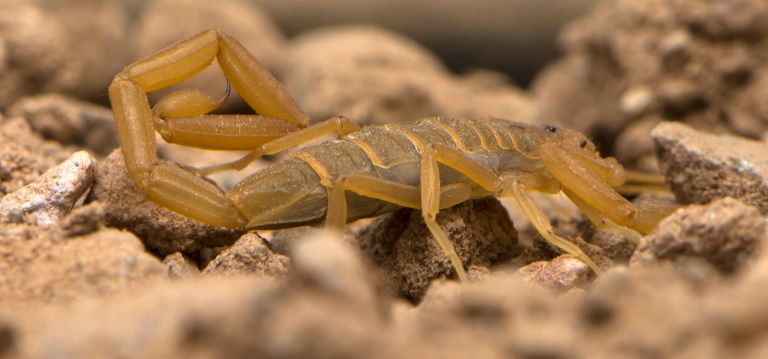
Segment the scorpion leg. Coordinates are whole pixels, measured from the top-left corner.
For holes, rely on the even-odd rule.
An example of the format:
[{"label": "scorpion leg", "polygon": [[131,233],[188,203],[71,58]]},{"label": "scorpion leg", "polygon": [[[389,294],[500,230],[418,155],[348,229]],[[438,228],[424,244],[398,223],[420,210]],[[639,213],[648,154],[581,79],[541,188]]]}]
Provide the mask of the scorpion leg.
[{"label": "scorpion leg", "polygon": [[583,214],[598,228],[615,232],[620,234],[626,237],[635,243],[637,243],[641,237],[639,233],[629,228],[615,224],[603,216],[599,211],[592,207],[570,190],[566,188],[562,188],[562,192],[569,198],[572,203],[576,205]]},{"label": "scorpion leg", "polygon": [[677,206],[661,201],[648,200],[638,208],[619,194],[613,187],[622,185],[625,171],[612,159],[606,159],[595,156],[583,156],[577,151],[569,151],[555,144],[545,144],[540,152],[549,171],[562,185],[563,191],[571,200],[596,226],[623,234],[631,239],[638,239],[640,235],[629,233],[633,231],[645,234],[654,228],[658,222],[672,212]]},{"label": "scorpion leg", "polygon": [[437,145],[432,145],[423,153],[421,178],[423,214],[426,222],[432,233],[439,242],[448,240],[440,227],[436,225],[435,218],[443,196],[436,196],[436,192],[439,187],[439,163],[446,165],[464,174],[481,187],[487,193],[504,195],[509,192],[509,188],[534,226],[545,239],[586,263],[598,274],[602,273],[601,269],[578,247],[564,238],[556,235],[546,216],[535,203],[528,192],[535,191],[550,193],[555,193],[560,190],[560,184],[550,178],[534,174],[525,174],[502,179],[493,171],[476,163],[457,150]]},{"label": "scorpion leg", "polygon": [[[423,202],[421,198],[423,192],[420,188],[378,178],[363,174],[350,174],[339,178],[334,183],[329,197],[328,212],[326,218],[326,228],[334,230],[341,230],[346,222],[347,214],[345,191],[351,191],[364,196],[374,198],[406,207],[418,209],[422,208]],[[439,226],[435,220],[427,222],[427,226],[450,261],[455,270],[460,281],[467,282],[468,278],[461,261],[453,246],[445,233]],[[473,192],[470,185],[463,183],[457,183],[437,189],[439,202],[445,208],[462,202],[471,198]],[[436,210],[432,211],[436,216]]]},{"label": "scorpion leg", "polygon": [[[422,154],[421,171],[421,193],[422,215],[430,231],[454,265],[461,281],[467,281],[466,274],[452,244],[445,233],[436,221],[437,214],[443,204],[442,200],[439,170],[439,162],[463,173],[488,193],[494,193],[500,188],[501,182],[495,172],[476,163],[457,150],[438,145],[432,145],[425,148]],[[469,193],[466,199],[472,198],[473,193]]]},{"label": "scorpion leg", "polygon": [[545,165],[549,171],[562,186],[567,189],[589,206],[595,209],[608,219],[621,226],[628,226],[633,222],[638,209],[617,192],[612,186],[619,186],[623,181],[623,169],[612,161],[593,156],[582,156],[578,149],[569,150],[554,143],[548,143],[541,146],[540,153]]},{"label": "scorpion leg", "polygon": [[536,204],[529,192],[536,191],[551,193],[553,188],[557,188],[557,183],[548,178],[534,174],[525,174],[518,177],[510,178],[505,185],[505,192],[511,190],[512,194],[518,202],[521,208],[537,230],[546,240],[562,249],[571,255],[583,261],[595,271],[599,275],[603,273],[602,269],[593,262],[590,257],[577,246],[566,239],[555,234],[552,226],[544,213]]}]

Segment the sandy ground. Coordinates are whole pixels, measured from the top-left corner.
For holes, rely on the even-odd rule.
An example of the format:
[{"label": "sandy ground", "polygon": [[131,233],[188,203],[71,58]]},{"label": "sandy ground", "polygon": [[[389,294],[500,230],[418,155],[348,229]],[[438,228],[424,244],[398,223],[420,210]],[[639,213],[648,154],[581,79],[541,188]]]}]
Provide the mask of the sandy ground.
[{"label": "sandy ground", "polygon": [[[713,2],[700,0],[606,1],[562,27],[558,39],[564,53],[535,74],[529,90],[515,86],[500,72],[488,69],[459,73],[417,40],[435,38],[435,25],[409,21],[410,36],[369,24],[326,25],[315,29],[301,23],[307,14],[293,17],[277,4],[265,3],[281,26],[248,0],[208,3],[177,0],[79,1],[6,1],[0,5],[0,357],[236,357],[323,358],[396,357],[563,358],[766,357],[768,253],[763,250],[768,209],[767,147],[768,99],[768,4],[760,0]],[[629,169],[663,174],[668,190],[640,195],[676,201],[681,207],[638,241],[595,227],[562,196],[536,197],[559,234],[572,240],[607,271],[601,276],[539,237],[512,201],[486,198],[443,209],[438,218],[468,271],[472,283],[458,284],[450,263],[430,235],[419,212],[405,209],[350,225],[343,240],[306,227],[279,231],[247,232],[210,227],[178,215],[146,200],[128,178],[105,91],[114,75],[126,65],[209,26],[236,37],[279,78],[314,122],[340,113],[366,126],[431,116],[494,116],[537,124],[553,123],[584,132]],[[158,151],[166,160],[198,166],[225,161],[234,157],[159,143]],[[217,96],[227,84],[215,67],[179,85],[197,88]],[[483,17],[467,12],[466,29],[484,34]],[[477,36],[455,37],[454,48],[477,49]],[[489,0],[475,10],[488,12],[515,11]],[[243,174],[215,176],[218,185],[230,188]],[[223,111],[248,111],[235,95]],[[252,166],[246,172],[281,161],[276,155]],[[524,57],[527,50],[511,47],[499,52],[499,59],[516,52]],[[355,19],[357,9],[348,9],[340,18]],[[150,96],[155,102],[166,90]]]}]

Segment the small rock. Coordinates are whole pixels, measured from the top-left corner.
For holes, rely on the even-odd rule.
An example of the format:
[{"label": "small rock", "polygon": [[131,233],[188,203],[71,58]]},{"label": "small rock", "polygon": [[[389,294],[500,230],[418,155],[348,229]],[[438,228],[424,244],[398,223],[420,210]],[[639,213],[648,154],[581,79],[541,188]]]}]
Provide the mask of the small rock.
[{"label": "small rock", "polygon": [[274,277],[285,276],[290,270],[290,261],[286,256],[273,252],[270,247],[266,244],[264,239],[254,232],[249,232],[241,237],[229,248],[222,252],[206,266],[203,273],[208,274],[224,274],[228,275],[241,274],[256,274]]},{"label": "small rock", "polygon": [[681,262],[691,258],[702,258],[723,273],[731,273],[742,268],[754,254],[758,246],[768,239],[765,220],[757,209],[733,198],[723,198],[706,205],[693,205],[679,210],[661,222],[656,230],[641,240],[630,261],[631,268],[656,265],[660,262]]},{"label": "small rock", "polygon": [[614,155],[622,166],[633,169],[649,173],[659,173],[658,161],[655,155],[653,141],[650,135],[652,130],[661,120],[655,117],[645,117],[643,119],[630,123],[621,133],[616,140],[614,151]]},{"label": "small rock", "polygon": [[[422,297],[431,281],[440,278],[453,277],[455,272],[451,264],[426,226],[420,210],[402,209],[378,219],[358,236],[357,240],[362,250],[376,265],[381,266],[398,292],[407,298],[417,302]],[[494,197],[465,202],[440,211],[437,220],[453,243],[459,257],[469,270],[469,276],[474,279],[476,267],[487,267],[511,259],[516,249],[517,233],[504,207]]]},{"label": "small rock", "polygon": [[552,290],[559,292],[564,292],[585,285],[588,281],[591,270],[583,261],[569,255],[562,255],[548,262],[535,262],[521,268],[516,272],[526,284],[534,284]]},{"label": "small rock", "polygon": [[[768,105],[766,105],[768,74],[763,65],[768,59],[768,48],[753,45],[749,39],[765,40],[768,30],[763,20],[768,13],[768,3],[758,0],[747,0],[725,4],[719,2],[646,0],[642,4],[632,0],[616,0],[602,3],[587,14],[564,27],[558,39],[564,54],[562,58],[549,64],[537,77],[532,88],[538,102],[539,119],[561,119],[567,127],[583,132],[605,147],[622,143],[615,138],[633,121],[648,118],[671,119],[714,132],[729,132],[754,137],[768,128]],[[636,92],[638,88],[647,88],[650,93]],[[648,98],[654,98],[654,105],[648,106]]]},{"label": "small rock", "polygon": [[270,239],[268,240],[271,250],[279,254],[290,256],[290,251],[296,244],[299,241],[306,237],[313,235],[318,231],[323,230],[307,226],[297,227],[278,230],[274,231]]},{"label": "small rock", "polygon": [[166,256],[163,260],[163,264],[168,268],[168,275],[172,278],[181,278],[192,277],[200,274],[200,271],[194,261],[179,252],[175,252]]},{"label": "small rock", "polygon": [[672,122],[663,122],[653,129],[652,135],[657,147],[657,155],[663,172],[678,202],[682,204],[708,203],[718,198],[732,197],[758,207],[763,214],[768,214],[768,158],[764,154],[768,152],[768,147],[756,141],[730,135],[716,135],[700,132],[684,124]]},{"label": "small rock", "polygon": [[136,234],[149,247],[164,255],[180,251],[187,253],[196,252],[205,247],[214,247],[222,245],[230,245],[241,236],[243,232],[209,226],[182,216],[164,208],[148,200],[137,190],[127,174],[121,150],[117,149],[98,167],[98,169],[92,195],[106,206],[106,222],[108,226],[127,229]]},{"label": "small rock", "polygon": [[0,222],[9,222],[20,214],[24,217],[24,222],[50,227],[56,225],[71,211],[82,196],[90,187],[93,182],[96,162],[87,152],[81,151],[74,154],[67,160],[58,166],[48,171],[32,183],[0,199]]},{"label": "small rock", "polygon": [[628,89],[624,92],[619,100],[619,107],[622,112],[628,116],[641,116],[652,108],[655,100],[655,94],[648,86],[638,85]]}]

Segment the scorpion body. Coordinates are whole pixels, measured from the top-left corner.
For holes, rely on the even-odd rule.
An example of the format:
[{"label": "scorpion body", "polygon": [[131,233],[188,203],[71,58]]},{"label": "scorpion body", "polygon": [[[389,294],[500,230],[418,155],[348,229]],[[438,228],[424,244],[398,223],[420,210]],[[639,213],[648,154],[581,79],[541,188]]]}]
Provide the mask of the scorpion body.
[{"label": "scorpion body", "polygon": [[[426,144],[437,144],[460,151],[477,163],[492,170],[501,176],[530,172],[547,171],[536,152],[531,150],[533,138],[544,141],[549,133],[545,128],[498,119],[430,118],[416,121],[367,128],[315,146],[299,150],[287,160],[249,176],[228,192],[233,202],[239,204],[238,209],[249,221],[247,227],[255,229],[276,229],[321,222],[326,216],[329,192],[338,178],[351,174],[365,175],[413,187],[419,187],[421,154]],[[347,192],[347,222],[376,216],[395,210],[399,205]],[[495,194],[473,183],[466,175],[447,166],[440,165],[440,186],[466,184],[472,191],[472,199]],[[522,151],[525,145],[529,146],[528,153]],[[289,189],[285,191],[275,191],[278,187]],[[281,208],[275,208],[275,203],[281,203]],[[266,196],[274,199],[265,201]]]},{"label": "scorpion body", "polygon": [[[383,214],[400,206],[421,209],[425,223],[453,265],[460,280],[468,280],[462,264],[449,239],[435,219],[439,210],[473,198],[492,195],[515,197],[532,224],[544,238],[587,263],[598,274],[601,270],[578,246],[555,234],[548,220],[531,196],[531,192],[564,193],[594,224],[634,236],[652,229],[670,210],[662,206],[637,209],[613,189],[624,182],[624,169],[612,158],[602,158],[586,136],[560,127],[530,125],[498,119],[432,118],[363,129],[343,116],[312,124],[282,85],[235,40],[210,28],[130,66],[116,76],[109,89],[116,125],[129,177],[148,199],[186,216],[215,226],[252,229],[283,228],[325,221],[327,229],[342,229],[347,221]],[[224,102],[195,90],[181,90],[169,94],[151,108],[146,94],[187,79],[209,65],[215,58],[232,87],[259,115],[230,115],[208,114]],[[206,169],[194,169],[157,161],[155,131],[169,143],[227,151],[249,150],[253,152],[238,161]],[[247,177],[226,193],[201,175],[221,170],[240,169],[262,155],[280,152],[334,132],[340,135],[338,139],[296,151],[286,160]]]}]

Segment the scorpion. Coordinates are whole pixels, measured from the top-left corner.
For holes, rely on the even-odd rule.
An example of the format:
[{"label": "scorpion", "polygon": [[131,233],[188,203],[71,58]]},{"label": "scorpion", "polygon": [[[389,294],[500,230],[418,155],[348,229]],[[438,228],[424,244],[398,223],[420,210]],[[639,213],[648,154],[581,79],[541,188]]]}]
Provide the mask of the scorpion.
[{"label": "scorpion", "polygon": [[[184,216],[213,226],[252,230],[284,228],[322,223],[330,230],[342,230],[348,222],[389,212],[401,207],[420,209],[427,227],[451,263],[460,281],[468,281],[466,271],[445,231],[435,221],[439,210],[481,196],[513,196],[542,237],[584,262],[598,274],[603,271],[579,246],[556,234],[542,209],[535,203],[532,193],[565,194],[596,226],[636,235],[649,232],[670,210],[656,204],[642,208],[629,202],[614,189],[625,181],[625,169],[612,157],[601,157],[592,141],[578,132],[559,127],[533,125],[492,118],[453,118],[439,117],[363,128],[342,116],[312,124],[281,83],[235,39],[210,28],[126,67],[110,84],[109,93],[128,176],[146,198]],[[211,114],[227,97],[216,100],[196,89],[175,90],[151,107],[146,94],[188,79],[211,64],[215,58],[230,85],[257,114]],[[250,151],[243,159],[198,170],[158,160],[155,131],[167,142],[210,150]],[[337,139],[296,150],[289,158],[246,177],[225,193],[204,175],[227,169],[239,170],[261,156],[275,154],[333,133],[338,135]]]}]

